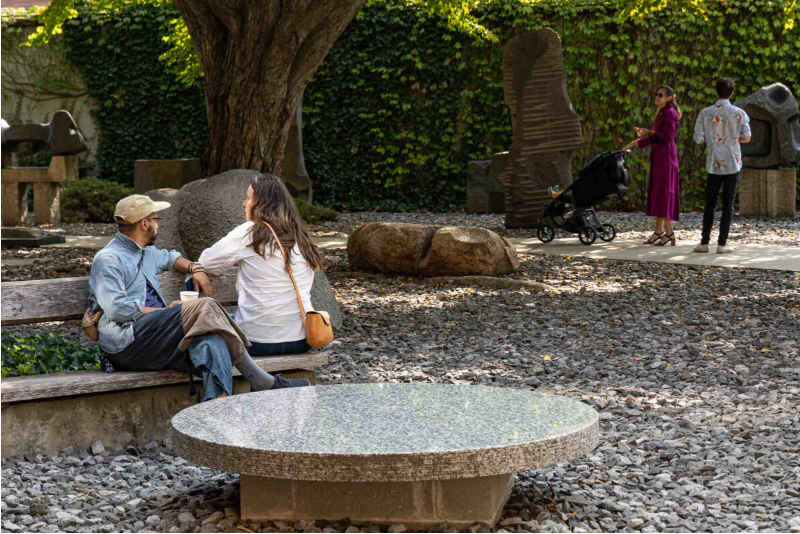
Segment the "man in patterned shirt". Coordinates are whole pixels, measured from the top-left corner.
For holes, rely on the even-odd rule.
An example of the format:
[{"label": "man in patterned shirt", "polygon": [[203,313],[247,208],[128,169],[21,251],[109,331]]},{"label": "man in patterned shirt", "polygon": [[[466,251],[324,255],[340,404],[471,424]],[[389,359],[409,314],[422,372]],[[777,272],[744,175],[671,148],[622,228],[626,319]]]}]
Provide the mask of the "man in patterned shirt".
[{"label": "man in patterned shirt", "polygon": [[735,85],[731,78],[719,78],[716,83],[716,91],[718,99],[715,104],[702,110],[696,120],[694,139],[699,144],[705,143],[707,148],[706,165],[708,176],[701,243],[693,250],[697,252],[708,252],[711,232],[714,221],[714,214],[721,186],[722,188],[722,210],[717,251],[719,253],[733,253],[733,248],[726,245],[733,214],[733,207],[742,166],[741,143],[749,143],[751,136],[748,115],[741,109],[732,105],[730,101]]}]

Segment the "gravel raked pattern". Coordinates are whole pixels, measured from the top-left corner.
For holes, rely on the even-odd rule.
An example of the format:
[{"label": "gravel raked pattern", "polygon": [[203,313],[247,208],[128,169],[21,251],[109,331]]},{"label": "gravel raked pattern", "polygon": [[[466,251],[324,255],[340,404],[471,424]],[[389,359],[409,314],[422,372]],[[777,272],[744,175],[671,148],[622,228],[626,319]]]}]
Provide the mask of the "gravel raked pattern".
[{"label": "gravel raked pattern", "polygon": [[[349,272],[343,251],[328,251],[326,260],[345,320],[345,330],[329,349],[331,364],[318,370],[320,383],[429,382],[511,387],[557,394],[589,404],[599,412],[600,444],[592,453],[563,464],[519,473],[498,530],[510,532],[624,531],[661,532],[800,532],[800,275],[792,272],[700,267],[522,254],[521,271],[513,276],[544,282],[557,289],[552,293],[425,285],[406,278],[378,277]],[[232,531],[237,528],[238,476],[199,467],[177,457],[168,443],[152,443],[127,452],[62,451],[49,455],[2,460],[2,509],[3,531]],[[299,522],[290,528],[309,532],[378,531],[376,526]],[[252,531],[290,531],[287,524],[242,525]],[[48,331],[74,331],[78,328],[72,322],[47,325]]]}]

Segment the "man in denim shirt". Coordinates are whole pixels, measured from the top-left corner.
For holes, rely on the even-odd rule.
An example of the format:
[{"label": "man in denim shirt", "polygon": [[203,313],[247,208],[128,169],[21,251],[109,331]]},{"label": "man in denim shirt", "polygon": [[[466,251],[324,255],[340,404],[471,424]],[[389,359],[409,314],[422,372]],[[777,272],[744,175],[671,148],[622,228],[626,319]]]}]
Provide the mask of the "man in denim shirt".
[{"label": "man in denim shirt", "polygon": [[741,145],[750,141],[751,134],[748,115],[739,108],[732,105],[730,101],[735,85],[731,78],[719,78],[716,83],[717,103],[701,111],[696,122],[694,138],[698,144],[706,143],[707,148],[706,165],[708,176],[706,191],[706,201],[703,219],[703,228],[701,242],[694,250],[702,253],[709,252],[710,236],[714,221],[714,214],[721,186],[722,188],[722,214],[718,242],[717,253],[733,253],[733,248],[726,245],[733,214],[733,206],[742,166]]},{"label": "man in denim shirt", "polygon": [[[116,369],[135,371],[154,371],[166,369],[185,371],[189,367],[185,355],[178,347],[184,335],[180,300],[167,304],[162,296],[158,275],[163,271],[174,270],[193,275],[195,289],[201,289],[208,298],[213,296],[210,281],[199,263],[192,263],[176,252],[153,247],[158,231],[158,212],[171,207],[168,202],[155,202],[145,195],[133,195],[123,199],[117,204],[114,217],[119,229],[114,240],[95,255],[89,282],[89,306],[92,311],[103,310],[98,326],[100,347]],[[204,379],[204,400],[233,394],[231,355],[228,346],[219,334],[206,334],[195,337],[188,349],[192,370]],[[308,381],[289,380],[273,377],[264,371],[248,356],[237,367],[256,390],[308,385]]]}]

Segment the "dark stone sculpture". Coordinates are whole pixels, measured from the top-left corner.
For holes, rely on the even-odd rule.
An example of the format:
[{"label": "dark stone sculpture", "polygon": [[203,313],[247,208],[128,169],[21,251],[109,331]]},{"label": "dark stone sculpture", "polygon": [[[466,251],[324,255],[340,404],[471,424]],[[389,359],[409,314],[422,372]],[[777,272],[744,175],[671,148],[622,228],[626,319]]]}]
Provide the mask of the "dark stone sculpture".
[{"label": "dark stone sculpture", "polygon": [[134,193],[141,194],[152,189],[178,189],[191,182],[201,179],[202,171],[200,159],[172,159],[170,160],[136,160],[134,168]]},{"label": "dark stone sculpture", "polygon": [[2,152],[7,153],[19,153],[25,155],[30,155],[43,150],[50,150],[54,156],[66,156],[79,154],[87,150],[87,146],[72,117],[67,111],[62,110],[55,113],[50,123],[34,124],[9,125],[5,120],[0,120],[0,129],[2,133]]},{"label": "dark stone sculpture", "polygon": [[743,166],[749,168],[776,168],[780,166],[789,166],[800,162],[800,112],[797,101],[788,88],[784,84],[777,83],[762,88],[751,95],[735,102],[736,106],[744,110],[750,118],[752,138],[750,142],[742,145]]},{"label": "dark stone sculpture", "polygon": [[504,186],[491,176],[491,160],[468,161],[468,171],[466,189],[466,213],[505,213],[505,193]]},{"label": "dark stone sculpture", "polygon": [[285,154],[282,169],[281,177],[293,197],[298,197],[303,200],[310,203],[312,202],[312,185],[304,163],[302,140],[302,99],[296,110],[294,120],[291,127],[285,150]]},{"label": "dark stone sculpture", "polygon": [[567,90],[566,75],[559,36],[550,28],[541,28],[535,32],[515,37],[505,46],[503,58],[505,101],[511,113],[513,140],[508,152],[495,154],[492,159],[492,176],[505,186],[506,228],[535,227],[544,203],[550,200],[548,188],[557,184],[563,189],[572,183],[571,161],[582,140],[580,121],[570,102]]}]

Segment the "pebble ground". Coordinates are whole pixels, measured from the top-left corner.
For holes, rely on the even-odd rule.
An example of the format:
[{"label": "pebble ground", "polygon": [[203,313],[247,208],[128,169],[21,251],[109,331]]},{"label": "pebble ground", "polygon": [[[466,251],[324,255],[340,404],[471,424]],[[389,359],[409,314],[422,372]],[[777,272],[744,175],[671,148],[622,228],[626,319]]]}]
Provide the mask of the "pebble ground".
[{"label": "pebble ground", "polygon": [[[343,251],[327,251],[325,262],[347,326],[329,350],[331,365],[318,370],[320,384],[392,381],[425,381],[523,388],[564,395],[590,403],[600,414],[600,447],[585,457],[556,466],[520,473],[496,532],[800,532],[800,273],[700,267],[552,256],[521,255],[521,269],[513,277],[544,282],[556,288],[552,293],[427,285],[405,277],[385,277],[350,271]],[[196,532],[386,532],[386,527],[339,522],[247,523],[238,519],[238,476],[196,466],[174,456],[169,440],[108,452],[99,442],[88,451],[68,450],[2,461],[2,530],[10,532],[114,532],[123,531]],[[773,242],[798,236],[797,220],[784,222],[775,236],[744,222],[740,232],[751,242]],[[69,322],[25,327],[27,332],[77,333],[77,326]],[[471,531],[488,531],[485,525],[476,524]],[[345,226],[317,231],[348,231]],[[435,531],[453,530],[444,524]]]}]

